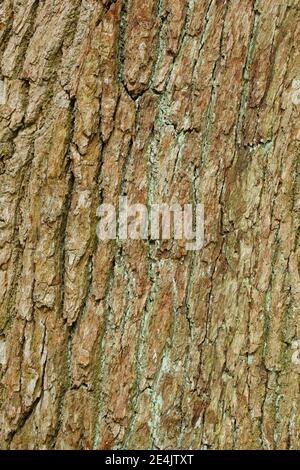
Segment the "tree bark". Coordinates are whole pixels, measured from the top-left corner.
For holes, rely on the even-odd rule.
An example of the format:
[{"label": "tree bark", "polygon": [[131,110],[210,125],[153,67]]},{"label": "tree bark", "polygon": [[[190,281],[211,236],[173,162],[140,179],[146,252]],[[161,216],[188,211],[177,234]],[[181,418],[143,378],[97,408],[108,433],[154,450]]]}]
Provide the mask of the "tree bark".
[{"label": "tree bark", "polygon": [[[300,339],[300,271],[299,222],[300,200],[299,150],[300,130],[300,0],[41,0],[2,0],[0,7],[0,235],[0,448],[12,449],[299,449],[300,419],[299,380],[300,368],[294,341]],[[170,242],[97,240],[97,207],[102,203],[116,204],[121,194],[137,204],[203,202],[205,209],[205,244],[202,250],[189,252]]]}]

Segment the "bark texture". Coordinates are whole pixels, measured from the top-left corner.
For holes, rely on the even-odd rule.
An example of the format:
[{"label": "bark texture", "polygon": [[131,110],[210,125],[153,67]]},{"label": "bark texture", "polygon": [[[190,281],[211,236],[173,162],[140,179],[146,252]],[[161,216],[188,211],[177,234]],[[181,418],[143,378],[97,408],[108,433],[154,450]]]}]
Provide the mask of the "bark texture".
[{"label": "bark texture", "polygon": [[[300,0],[0,0],[0,448],[4,449],[150,449],[247,449],[294,449],[300,447],[300,366],[292,362],[293,341],[300,338],[300,174]],[[172,243],[128,242],[98,242],[96,234],[96,209],[101,202],[116,203],[121,194],[136,203],[201,201],[205,206],[205,246],[200,252],[188,252]]]}]

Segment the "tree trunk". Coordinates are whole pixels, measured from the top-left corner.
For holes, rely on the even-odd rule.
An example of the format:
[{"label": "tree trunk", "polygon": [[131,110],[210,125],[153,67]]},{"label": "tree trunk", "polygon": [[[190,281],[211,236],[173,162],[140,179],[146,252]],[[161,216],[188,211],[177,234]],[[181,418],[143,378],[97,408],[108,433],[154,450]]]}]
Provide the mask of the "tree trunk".
[{"label": "tree trunk", "polygon": [[[2,0],[0,7],[0,331],[0,448],[5,449],[275,449],[299,448],[300,420],[298,340],[300,336],[300,263],[299,222],[300,200],[299,150],[300,130],[300,0],[18,0]],[[120,195],[135,203],[204,203],[205,212],[205,243],[201,251],[189,251],[171,241],[131,240],[100,241],[97,236],[97,207],[102,203],[117,204]]]}]

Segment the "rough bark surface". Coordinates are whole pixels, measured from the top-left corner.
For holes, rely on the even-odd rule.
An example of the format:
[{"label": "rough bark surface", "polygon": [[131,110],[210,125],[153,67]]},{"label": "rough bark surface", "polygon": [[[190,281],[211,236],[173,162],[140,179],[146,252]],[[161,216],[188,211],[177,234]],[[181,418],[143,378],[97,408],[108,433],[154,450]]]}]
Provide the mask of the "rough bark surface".
[{"label": "rough bark surface", "polygon": [[[293,341],[300,338],[300,251],[299,242],[300,194],[300,0],[40,0],[1,0],[0,7],[0,447],[4,449],[141,449],[146,448],[185,449],[294,449],[300,447],[300,366],[292,362]],[[127,195],[133,203],[201,201],[205,206],[205,246],[200,252],[188,252],[169,243],[98,241],[96,234],[96,208],[103,202],[116,204],[119,195]]]}]

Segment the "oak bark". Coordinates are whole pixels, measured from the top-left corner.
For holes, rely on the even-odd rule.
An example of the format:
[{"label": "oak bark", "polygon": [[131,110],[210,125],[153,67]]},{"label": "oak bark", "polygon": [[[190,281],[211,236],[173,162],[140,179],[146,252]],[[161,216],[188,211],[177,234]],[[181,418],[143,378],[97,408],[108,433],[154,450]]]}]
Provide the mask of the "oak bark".
[{"label": "oak bark", "polygon": [[[2,0],[0,6],[0,447],[4,449],[297,449],[300,441],[299,363],[292,360],[294,341],[300,339],[300,273],[299,222],[300,200],[299,151],[300,129],[300,0],[14,0]],[[202,202],[205,207],[205,246],[200,252],[188,252],[173,243],[98,241],[96,209],[102,202],[116,204],[120,195],[127,195],[130,201],[149,205],[156,202]]]}]

